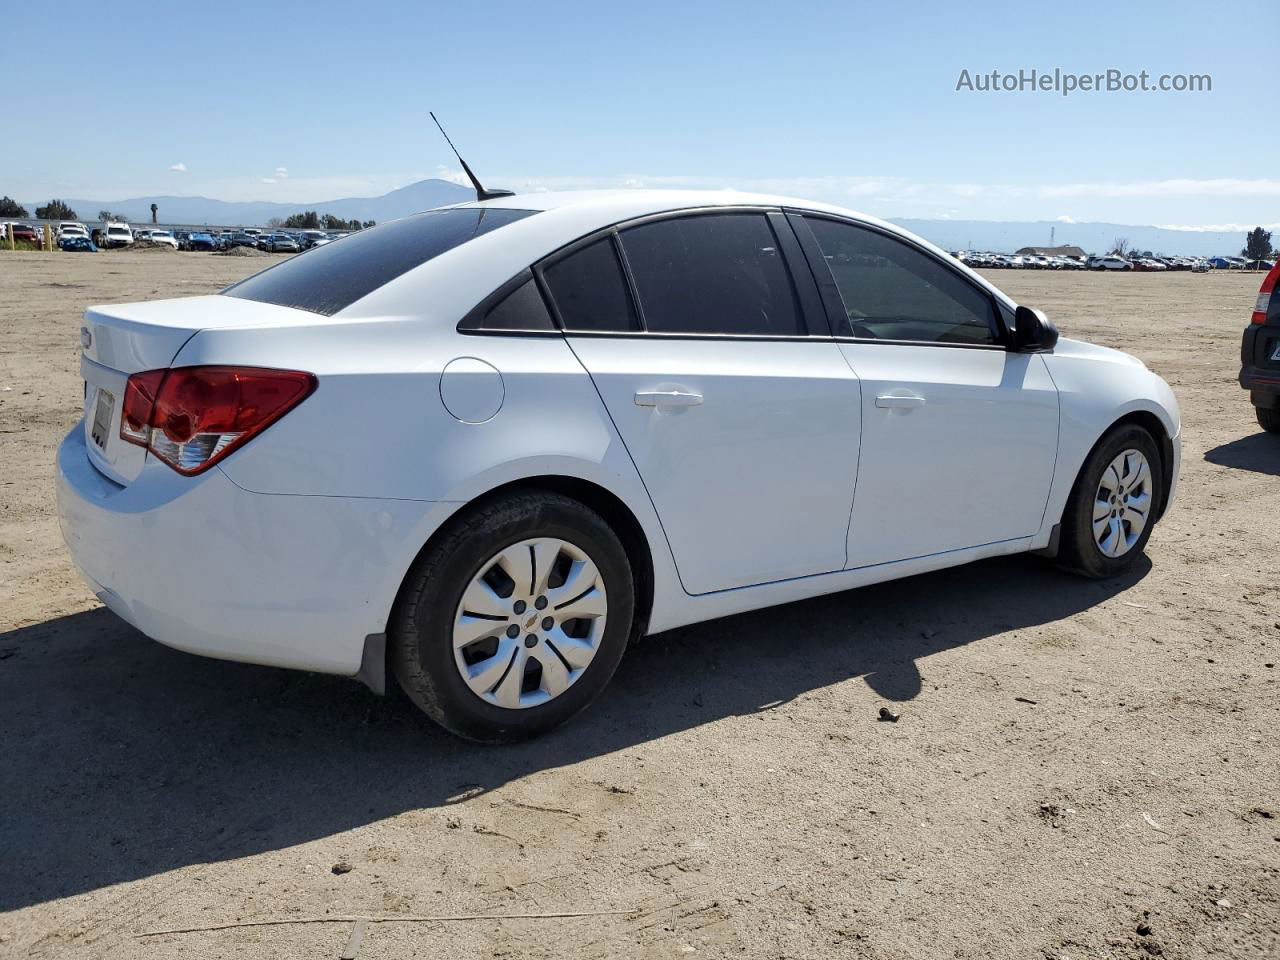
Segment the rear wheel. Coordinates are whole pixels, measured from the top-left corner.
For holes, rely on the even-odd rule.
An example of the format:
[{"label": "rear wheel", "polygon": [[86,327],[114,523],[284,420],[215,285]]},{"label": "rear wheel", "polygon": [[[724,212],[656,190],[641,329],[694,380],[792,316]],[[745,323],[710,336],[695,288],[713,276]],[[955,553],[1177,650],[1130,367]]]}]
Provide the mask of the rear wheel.
[{"label": "rear wheel", "polygon": [[1098,443],[1080,472],[1063,515],[1059,559],[1065,568],[1085,576],[1100,578],[1117,575],[1142,553],[1151,534],[1163,489],[1162,464],[1154,438],[1142,427],[1130,424],[1115,428]]},{"label": "rear wheel", "polygon": [[419,561],[406,582],[392,624],[392,664],[399,683],[412,700],[443,727],[467,739],[486,742],[518,741],[546,732],[581,711],[604,689],[621,659],[631,631],[634,605],[634,582],[624,548],[603,518],[573,499],[547,492],[529,492],[505,496],[455,520]]},{"label": "rear wheel", "polygon": [[1280,433],[1280,407],[1265,408],[1255,407],[1256,418],[1259,425],[1266,431],[1272,433]]}]

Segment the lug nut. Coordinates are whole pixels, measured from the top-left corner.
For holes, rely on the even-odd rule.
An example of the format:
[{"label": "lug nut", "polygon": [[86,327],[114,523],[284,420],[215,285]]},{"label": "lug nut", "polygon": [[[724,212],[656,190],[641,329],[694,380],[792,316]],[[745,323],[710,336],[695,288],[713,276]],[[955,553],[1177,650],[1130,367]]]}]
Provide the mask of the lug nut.
[{"label": "lug nut", "polygon": [[506,635],[510,638],[514,638],[518,636],[520,631],[518,625],[512,624],[506,629]]},{"label": "lug nut", "polygon": [[515,602],[513,609],[516,614],[522,614],[527,608],[527,604],[522,599]]},{"label": "lug nut", "polygon": [[545,596],[539,596],[536,600],[534,605],[536,609],[541,610],[547,606],[548,602]]},{"label": "lug nut", "polygon": [[527,648],[531,648],[537,645],[538,641],[536,635],[530,634],[525,637],[524,644]]},{"label": "lug nut", "polygon": [[542,629],[545,631],[550,631],[554,626],[554,619],[551,617],[545,617],[542,622]]}]

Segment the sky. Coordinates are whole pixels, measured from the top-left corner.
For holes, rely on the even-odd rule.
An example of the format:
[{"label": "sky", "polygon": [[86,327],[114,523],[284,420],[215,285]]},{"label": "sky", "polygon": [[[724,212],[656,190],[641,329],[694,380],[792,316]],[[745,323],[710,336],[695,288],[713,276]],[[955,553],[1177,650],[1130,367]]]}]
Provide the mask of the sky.
[{"label": "sky", "polygon": [[[26,147],[0,151],[0,192],[27,202],[59,196],[113,200],[149,194],[306,203],[348,196],[373,196],[426,177],[461,178],[458,165],[426,115],[434,109],[485,184],[527,190],[625,186],[687,186],[758,190],[832,202],[885,217],[1089,221],[1223,229],[1280,223],[1280,126],[1273,121],[1275,0],[1233,0],[1229,12],[1199,2],[1034,4],[807,2],[435,3],[311,0],[305,3],[107,4],[44,0],[6,6],[5,33],[31,50],[27,69],[11,71],[0,89],[1,138],[19,137]],[[1033,70],[1077,74],[1209,75],[1208,91],[981,91],[979,77]]]}]

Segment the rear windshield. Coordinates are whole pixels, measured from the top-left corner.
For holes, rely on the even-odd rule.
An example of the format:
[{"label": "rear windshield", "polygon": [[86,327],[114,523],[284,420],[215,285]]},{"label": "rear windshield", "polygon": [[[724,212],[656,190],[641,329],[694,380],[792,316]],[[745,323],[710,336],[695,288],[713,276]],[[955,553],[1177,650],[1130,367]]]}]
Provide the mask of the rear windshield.
[{"label": "rear windshield", "polygon": [[224,295],[301,309],[328,316],[336,313],[404,273],[472,239],[530,215],[537,211],[494,208],[460,208],[425,212],[356,233],[287,260],[222,291]]}]

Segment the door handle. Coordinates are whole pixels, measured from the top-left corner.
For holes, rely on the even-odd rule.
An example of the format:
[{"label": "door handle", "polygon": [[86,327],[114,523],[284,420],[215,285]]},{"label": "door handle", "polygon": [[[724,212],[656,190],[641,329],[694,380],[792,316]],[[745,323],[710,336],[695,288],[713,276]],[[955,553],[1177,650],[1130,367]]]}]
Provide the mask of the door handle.
[{"label": "door handle", "polygon": [[917,408],[926,405],[926,399],[918,395],[881,395],[876,398],[875,405],[879,408],[898,409]]},{"label": "door handle", "polygon": [[637,391],[634,396],[634,401],[637,406],[648,407],[689,407],[702,404],[704,399],[702,394],[692,391],[676,389],[669,390]]}]

